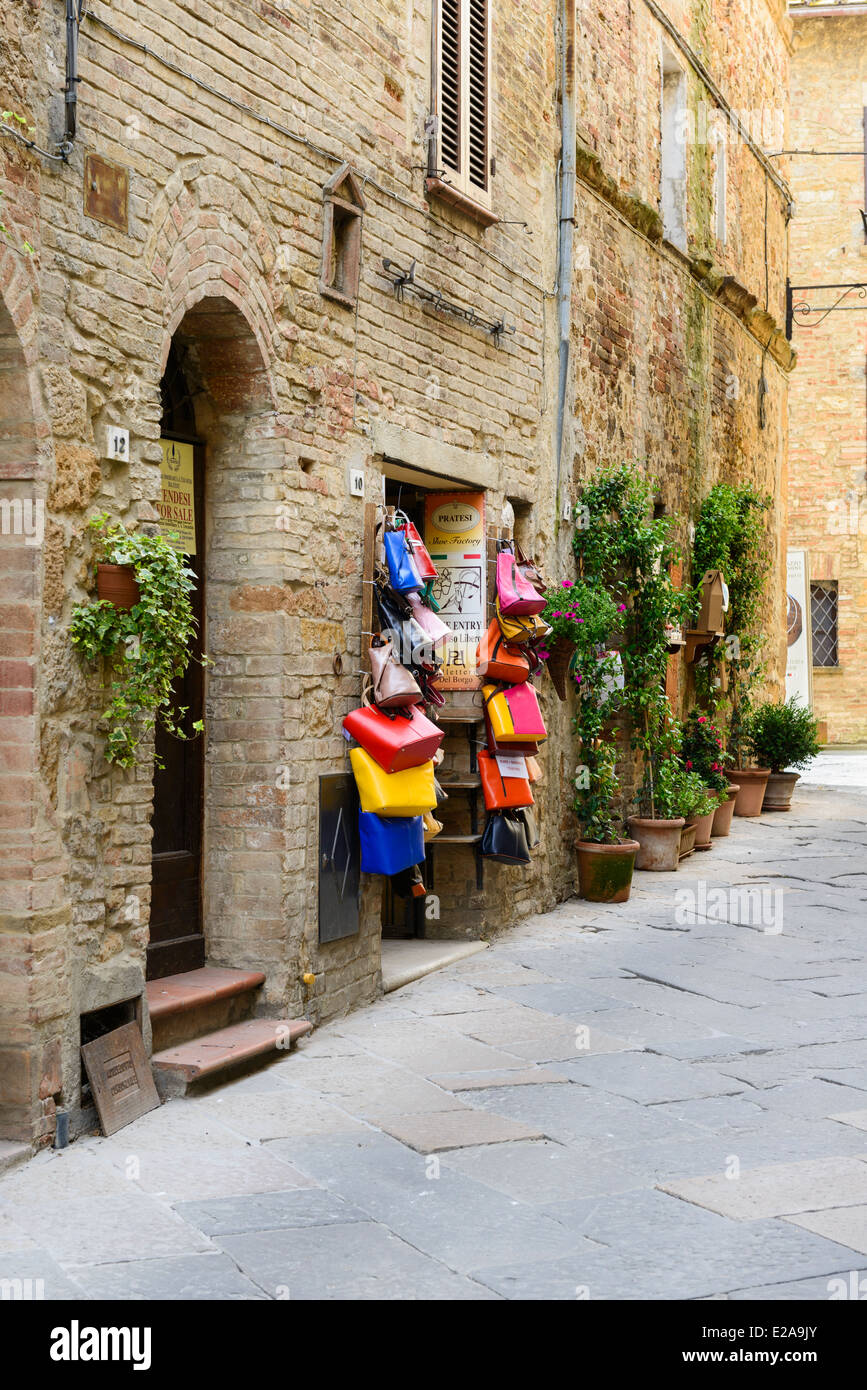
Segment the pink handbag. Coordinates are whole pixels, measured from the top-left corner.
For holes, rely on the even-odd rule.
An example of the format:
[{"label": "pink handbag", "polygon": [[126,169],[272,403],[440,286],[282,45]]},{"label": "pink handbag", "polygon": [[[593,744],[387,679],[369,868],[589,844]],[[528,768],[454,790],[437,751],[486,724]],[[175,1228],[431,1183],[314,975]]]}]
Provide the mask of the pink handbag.
[{"label": "pink handbag", "polygon": [[406,595],[412,609],[412,616],[430,640],[431,645],[435,648],[453,636],[452,632],[437,614],[422,601],[416,592]]},{"label": "pink handbag", "polygon": [[482,689],[485,709],[498,743],[540,741],[548,737],[538,702],[537,693],[530,681],[522,684],[500,687],[485,684]]},{"label": "pink handbag", "polygon": [[496,580],[500,611],[507,616],[518,616],[540,613],[545,607],[545,599],[530,582],[520,568],[511,542],[498,542]]}]

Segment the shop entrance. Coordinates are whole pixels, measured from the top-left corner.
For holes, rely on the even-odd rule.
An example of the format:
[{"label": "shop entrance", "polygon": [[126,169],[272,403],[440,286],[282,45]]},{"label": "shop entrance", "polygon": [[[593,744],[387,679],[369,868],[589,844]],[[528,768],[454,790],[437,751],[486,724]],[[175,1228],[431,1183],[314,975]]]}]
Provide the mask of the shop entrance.
[{"label": "shop entrance", "polygon": [[[154,805],[152,820],[152,891],[147,970],[148,980],[201,968],[205,959],[202,913],[202,813],[204,754],[203,738],[176,739],[159,726],[155,738]],[[192,447],[196,553],[186,558],[196,575],[196,588],[192,598],[197,627],[188,668],[174,689],[175,707],[187,709],[182,725],[189,736],[195,721],[203,717],[203,672],[201,664],[204,611],[204,443],[196,435],[192,398],[179,354],[173,343],[162,382],[162,439]]]}]

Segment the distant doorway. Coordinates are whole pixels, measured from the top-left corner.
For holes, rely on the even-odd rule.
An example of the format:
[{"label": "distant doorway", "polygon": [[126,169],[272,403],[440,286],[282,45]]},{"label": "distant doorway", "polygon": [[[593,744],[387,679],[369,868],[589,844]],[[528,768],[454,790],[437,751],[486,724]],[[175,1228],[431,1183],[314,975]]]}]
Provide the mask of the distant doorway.
[{"label": "distant doorway", "polygon": [[[154,805],[152,820],[152,890],[147,975],[151,980],[200,968],[205,962],[202,904],[202,823],[204,744],[202,737],[180,740],[158,727],[155,740]],[[198,579],[192,602],[197,623],[190,664],[174,691],[175,706],[187,710],[182,726],[189,735],[195,720],[203,718],[203,672],[201,664],[204,612],[204,444],[196,435],[192,401],[179,353],[172,344],[162,384],[162,438],[193,445],[196,554],[187,558]]]}]

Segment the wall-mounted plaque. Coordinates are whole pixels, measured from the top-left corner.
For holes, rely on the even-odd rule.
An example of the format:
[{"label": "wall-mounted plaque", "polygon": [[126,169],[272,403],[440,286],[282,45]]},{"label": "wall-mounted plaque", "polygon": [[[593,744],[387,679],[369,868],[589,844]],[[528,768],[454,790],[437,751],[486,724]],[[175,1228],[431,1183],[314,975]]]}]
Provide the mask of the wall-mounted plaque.
[{"label": "wall-mounted plaque", "polygon": [[195,500],[194,493],[194,448],[192,444],[162,438],[161,496],[158,506],[162,534],[177,551],[189,555],[196,554]]}]

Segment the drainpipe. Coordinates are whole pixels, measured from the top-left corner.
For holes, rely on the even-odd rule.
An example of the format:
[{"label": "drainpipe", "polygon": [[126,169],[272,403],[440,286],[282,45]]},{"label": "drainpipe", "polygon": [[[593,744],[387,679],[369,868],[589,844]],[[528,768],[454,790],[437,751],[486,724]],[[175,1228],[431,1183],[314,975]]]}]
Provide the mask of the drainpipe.
[{"label": "drainpipe", "polygon": [[561,0],[561,169],[558,247],[558,314],[559,344],[558,361],[559,371],[557,417],[555,503],[554,533],[558,530],[560,517],[560,491],[565,429],[565,417],[570,355],[576,168],[575,66],[576,0]]}]

